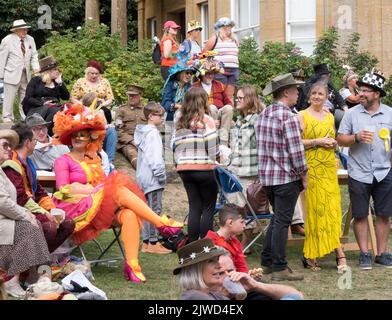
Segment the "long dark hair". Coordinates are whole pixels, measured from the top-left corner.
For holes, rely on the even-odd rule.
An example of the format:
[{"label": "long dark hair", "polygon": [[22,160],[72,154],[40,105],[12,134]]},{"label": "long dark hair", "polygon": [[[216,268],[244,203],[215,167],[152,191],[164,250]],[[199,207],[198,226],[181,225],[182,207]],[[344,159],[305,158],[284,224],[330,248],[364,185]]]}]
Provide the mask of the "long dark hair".
[{"label": "long dark hair", "polygon": [[181,114],[176,127],[178,129],[193,129],[192,123],[203,123],[203,119],[205,114],[210,114],[209,110],[208,99],[208,95],[203,88],[194,87],[185,93],[184,101],[182,105]]}]

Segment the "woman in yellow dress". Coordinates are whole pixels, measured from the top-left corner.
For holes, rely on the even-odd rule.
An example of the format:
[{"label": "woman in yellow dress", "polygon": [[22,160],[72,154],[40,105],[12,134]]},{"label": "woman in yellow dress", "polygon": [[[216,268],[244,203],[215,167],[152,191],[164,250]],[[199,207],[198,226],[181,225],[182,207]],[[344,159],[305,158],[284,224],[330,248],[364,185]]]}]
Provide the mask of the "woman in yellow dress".
[{"label": "woman in yellow dress", "polygon": [[335,137],[334,116],[323,107],[328,97],[328,87],[323,83],[318,82],[312,86],[309,95],[309,100],[310,106],[305,110],[299,113],[298,115],[303,133],[302,137],[306,152],[307,163],[309,168],[309,182],[306,194],[306,210],[304,254],[302,261],[305,268],[309,268],[313,270],[319,270],[320,267],[316,259],[335,251],[337,268],[339,273],[343,272],[347,270],[347,262],[340,241],[342,216],[340,191],[339,187],[334,149],[337,143]]}]

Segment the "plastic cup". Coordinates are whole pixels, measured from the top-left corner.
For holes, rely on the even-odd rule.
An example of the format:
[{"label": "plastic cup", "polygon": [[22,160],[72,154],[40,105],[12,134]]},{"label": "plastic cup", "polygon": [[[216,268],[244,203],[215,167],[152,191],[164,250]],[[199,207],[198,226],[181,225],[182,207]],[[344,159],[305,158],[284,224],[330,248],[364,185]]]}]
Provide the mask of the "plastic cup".
[{"label": "plastic cup", "polygon": [[236,300],[243,300],[247,297],[247,293],[245,289],[240,282],[233,282],[229,277],[225,277],[223,282],[223,286],[230,294],[234,296]]},{"label": "plastic cup", "polygon": [[54,216],[56,220],[59,224],[63,222],[65,218],[65,212],[61,209],[54,208],[53,210],[52,208],[50,212],[52,216]]},{"label": "plastic cup", "polygon": [[371,142],[367,142],[367,143],[372,144],[373,142],[374,134],[376,130],[375,126],[373,125],[368,125],[366,126],[365,126],[364,130],[372,134]]}]

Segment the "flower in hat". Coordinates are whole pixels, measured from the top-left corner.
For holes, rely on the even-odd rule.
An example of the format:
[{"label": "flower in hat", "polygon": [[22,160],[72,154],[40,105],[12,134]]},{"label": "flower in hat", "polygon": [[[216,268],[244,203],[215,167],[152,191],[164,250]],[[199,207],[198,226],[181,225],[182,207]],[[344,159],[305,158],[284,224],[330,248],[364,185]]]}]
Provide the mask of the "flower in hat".
[{"label": "flower in hat", "polygon": [[209,52],[204,52],[199,54],[194,60],[193,65],[194,67],[197,71],[196,77],[204,76],[206,73],[211,72],[220,73],[224,73],[224,63],[215,59],[216,54],[218,53],[215,51],[207,51]]},{"label": "flower in hat", "polygon": [[105,127],[106,123],[104,116],[98,112],[100,109],[94,109],[96,101],[94,101],[90,108],[85,107],[81,105],[74,105],[66,106],[63,111],[57,113],[54,117],[54,125],[53,132],[54,130],[53,142],[59,144],[63,144],[68,146],[72,146],[71,137],[73,133],[83,130],[91,130],[91,141],[87,147],[87,153],[95,153],[101,150],[103,142],[105,137],[106,131]]}]

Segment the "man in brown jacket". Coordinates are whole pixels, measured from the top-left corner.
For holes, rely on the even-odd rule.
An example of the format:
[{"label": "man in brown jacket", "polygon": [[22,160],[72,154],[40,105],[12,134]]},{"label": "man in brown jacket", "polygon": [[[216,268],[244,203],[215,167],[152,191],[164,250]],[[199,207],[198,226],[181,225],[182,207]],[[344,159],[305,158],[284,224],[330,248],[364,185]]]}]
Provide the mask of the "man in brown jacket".
[{"label": "man in brown jacket", "polygon": [[146,124],[147,122],[143,114],[143,106],[141,102],[141,97],[144,91],[142,87],[135,85],[130,85],[127,91],[128,99],[128,103],[121,106],[119,108],[116,112],[115,118],[116,118],[115,122],[118,136],[117,150],[121,150],[124,155],[131,163],[132,167],[136,170],[137,158],[137,148],[134,142],[134,135],[135,129],[138,124]]}]

